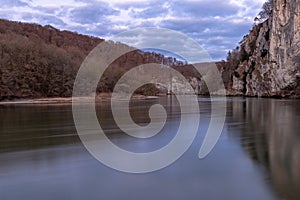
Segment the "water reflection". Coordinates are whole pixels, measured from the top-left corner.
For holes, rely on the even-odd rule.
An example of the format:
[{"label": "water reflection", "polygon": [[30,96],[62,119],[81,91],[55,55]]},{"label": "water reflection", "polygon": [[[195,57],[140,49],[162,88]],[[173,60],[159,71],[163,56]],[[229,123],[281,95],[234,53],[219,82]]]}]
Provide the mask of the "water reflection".
[{"label": "water reflection", "polygon": [[58,145],[69,144],[80,141],[75,131],[73,120],[72,121],[71,105],[2,105],[0,108],[0,152],[18,151],[43,148]]},{"label": "water reflection", "polygon": [[[295,100],[250,99],[235,98],[229,99],[227,119],[223,133],[217,145],[210,155],[203,160],[199,160],[197,156],[210,120],[210,102],[208,98],[199,98],[201,117],[198,135],[191,147],[177,162],[165,169],[153,173],[137,175],[121,173],[106,167],[94,159],[85,149],[77,135],[74,127],[70,105],[20,105],[0,106],[0,200],[23,199],[27,200],[38,199],[105,199],[109,200],[122,199],[150,199],[216,199],[250,200],[257,199],[269,200],[278,199],[299,199],[300,179],[299,175],[300,163],[300,141],[299,128],[300,110],[299,101]],[[108,137],[117,145],[128,150],[138,152],[146,152],[155,150],[165,145],[174,137],[180,118],[180,109],[176,100],[167,97],[154,100],[143,100],[133,101],[131,105],[131,114],[136,122],[142,125],[149,123],[148,110],[153,103],[161,103],[167,109],[168,117],[166,125],[161,133],[152,138],[142,140],[129,137],[120,131],[112,118],[108,102],[103,102],[97,106],[97,113]]]},{"label": "water reflection", "polygon": [[230,128],[231,132],[237,133],[242,146],[251,158],[262,164],[268,171],[271,183],[275,190],[283,199],[300,199],[300,133],[300,101],[294,100],[262,99],[243,99],[245,100],[233,101],[229,101],[229,104],[232,109],[232,119]]}]

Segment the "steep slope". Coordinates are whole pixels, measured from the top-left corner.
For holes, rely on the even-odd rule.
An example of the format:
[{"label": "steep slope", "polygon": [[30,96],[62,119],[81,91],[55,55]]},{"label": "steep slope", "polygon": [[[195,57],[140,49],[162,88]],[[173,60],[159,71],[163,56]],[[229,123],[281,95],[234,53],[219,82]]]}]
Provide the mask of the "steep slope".
[{"label": "steep slope", "polygon": [[300,93],[300,9],[300,2],[292,0],[274,0],[273,17],[262,23],[254,27],[248,36],[245,37],[240,49],[240,56],[239,63],[232,76],[232,86],[229,90],[229,94],[234,95],[259,96],[272,97],[276,96],[281,97],[299,97]]}]

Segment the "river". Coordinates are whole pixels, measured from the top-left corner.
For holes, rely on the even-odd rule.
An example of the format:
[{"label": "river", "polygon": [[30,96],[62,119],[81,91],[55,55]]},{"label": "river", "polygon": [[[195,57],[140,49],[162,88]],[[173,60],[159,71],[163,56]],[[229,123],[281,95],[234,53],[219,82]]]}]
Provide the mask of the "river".
[{"label": "river", "polygon": [[[163,169],[154,172],[143,174],[130,174],[117,171],[104,165],[93,157],[86,149],[79,138],[74,125],[72,113],[72,106],[68,104],[30,104],[0,105],[0,200],[7,200],[20,199],[25,200],[44,199],[62,199],[66,200],[99,199],[111,200],[120,199],[143,199],[147,200],[164,199],[183,200],[203,199],[216,200],[226,199],[237,200],[300,199],[300,100],[244,98],[228,98],[226,120],[222,134],[217,144],[210,154],[203,159],[198,159],[198,153],[211,118],[210,99],[206,97],[199,97],[200,119],[199,129],[196,137],[190,148],[173,164]],[[104,101],[97,104],[96,108],[99,120],[109,139],[118,146],[129,151],[138,152],[148,152],[161,148],[170,142],[176,133],[180,119],[180,108],[175,98],[169,97],[162,97],[158,99],[144,100],[135,100],[131,102],[131,114],[135,122],[141,124],[148,124],[150,120],[147,114],[150,106],[156,103],[162,104],[167,110],[168,118],[165,126],[159,134],[151,138],[145,139],[137,139],[122,133],[113,120],[109,102]]]}]

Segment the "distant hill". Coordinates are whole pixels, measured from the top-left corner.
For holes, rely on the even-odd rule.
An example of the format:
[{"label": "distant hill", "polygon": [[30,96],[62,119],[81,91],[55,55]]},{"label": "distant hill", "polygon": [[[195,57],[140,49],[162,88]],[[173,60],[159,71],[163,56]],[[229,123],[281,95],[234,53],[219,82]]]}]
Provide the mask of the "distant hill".
[{"label": "distant hill", "polygon": [[[72,93],[73,84],[78,70],[82,62],[89,52],[101,42],[105,42],[103,39],[82,35],[68,31],[61,31],[49,25],[45,26],[4,20],[0,20],[0,100],[22,98],[57,97],[70,97]],[[116,82],[120,77],[123,74],[131,68],[146,63],[161,63],[171,66],[184,67],[182,62],[170,57],[165,57],[160,54],[148,52],[135,51],[122,56],[112,63],[111,69],[107,71],[98,86],[97,92],[111,92]],[[144,93],[155,94],[159,92],[156,87],[149,87],[137,92]],[[185,71],[182,67],[180,71]]]}]

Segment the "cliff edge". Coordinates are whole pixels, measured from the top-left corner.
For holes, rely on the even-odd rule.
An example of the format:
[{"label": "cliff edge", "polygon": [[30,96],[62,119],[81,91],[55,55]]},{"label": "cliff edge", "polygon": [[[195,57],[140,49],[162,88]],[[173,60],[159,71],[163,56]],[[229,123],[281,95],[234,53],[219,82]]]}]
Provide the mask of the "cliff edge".
[{"label": "cliff edge", "polygon": [[300,2],[292,0],[273,0],[273,14],[269,19],[258,25],[254,26],[249,35],[245,36],[241,44],[239,51],[239,61],[237,67],[233,70],[231,87],[228,88],[228,94],[233,95],[258,96],[265,97],[300,97]]}]

